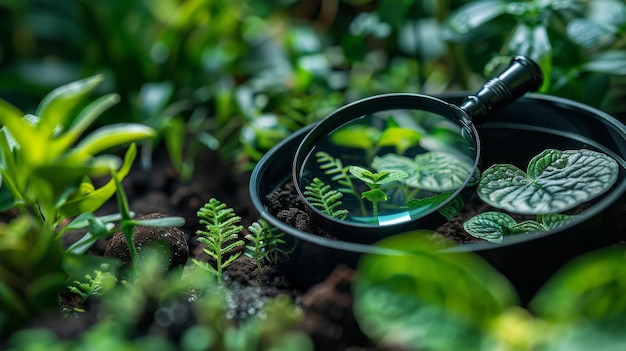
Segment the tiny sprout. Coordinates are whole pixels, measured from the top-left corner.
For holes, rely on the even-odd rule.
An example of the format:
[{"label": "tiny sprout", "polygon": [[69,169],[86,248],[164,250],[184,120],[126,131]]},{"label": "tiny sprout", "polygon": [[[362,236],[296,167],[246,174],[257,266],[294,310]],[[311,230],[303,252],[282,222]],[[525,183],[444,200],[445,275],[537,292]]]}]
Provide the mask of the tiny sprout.
[{"label": "tiny sprout", "polygon": [[364,168],[356,166],[350,166],[349,172],[354,176],[365,183],[370,189],[361,193],[362,198],[366,199],[372,202],[373,210],[373,216],[378,216],[378,203],[383,202],[388,200],[388,196],[381,188],[382,185],[403,179],[409,176],[407,172],[396,170],[382,170],[378,172],[372,172]]}]

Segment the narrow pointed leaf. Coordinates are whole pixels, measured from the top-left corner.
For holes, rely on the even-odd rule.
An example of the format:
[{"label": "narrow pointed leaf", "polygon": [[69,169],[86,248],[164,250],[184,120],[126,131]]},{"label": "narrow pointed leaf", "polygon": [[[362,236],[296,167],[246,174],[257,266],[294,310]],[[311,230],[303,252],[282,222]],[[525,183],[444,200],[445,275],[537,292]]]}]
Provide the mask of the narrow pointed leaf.
[{"label": "narrow pointed leaf", "polygon": [[88,136],[77,145],[76,151],[85,154],[93,155],[110,148],[116,146],[131,142],[153,137],[157,134],[153,129],[144,125],[131,123],[124,123],[120,124],[114,124],[102,127],[88,135]]}]

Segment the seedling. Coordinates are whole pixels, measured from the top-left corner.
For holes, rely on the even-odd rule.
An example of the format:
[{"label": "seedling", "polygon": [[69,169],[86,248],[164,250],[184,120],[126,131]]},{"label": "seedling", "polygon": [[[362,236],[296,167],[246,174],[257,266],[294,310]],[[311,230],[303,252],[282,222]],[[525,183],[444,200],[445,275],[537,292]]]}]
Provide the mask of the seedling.
[{"label": "seedling", "polygon": [[558,214],[576,207],[603,194],[616,182],[619,171],[619,167],[616,161],[602,153],[586,149],[561,151],[553,149],[547,149],[531,159],[525,172],[510,164],[495,164],[483,172],[477,190],[479,197],[486,203],[496,208],[513,213],[537,216],[537,220],[518,223],[505,213],[488,212],[470,219],[464,225],[465,230],[472,235],[496,242],[500,242],[503,236],[509,234],[545,231],[567,223],[577,217]]},{"label": "seedling", "polygon": [[255,260],[258,269],[260,270],[262,266],[261,262],[265,260],[270,263],[276,263],[280,254],[288,255],[293,248],[289,251],[285,251],[281,247],[286,243],[283,239],[284,233],[274,227],[265,220],[264,219],[260,219],[248,227],[249,234],[245,235],[245,238],[252,244],[246,245],[245,255]]},{"label": "seedling", "polygon": [[394,170],[384,170],[377,172],[372,172],[364,168],[356,166],[350,166],[349,172],[357,178],[365,183],[371,189],[361,193],[361,197],[371,202],[372,202],[372,212],[374,217],[378,217],[378,203],[389,199],[386,193],[381,187],[382,185],[401,180],[408,177],[410,175],[404,171]]},{"label": "seedling", "polygon": [[212,197],[198,212],[199,222],[205,226],[206,230],[197,230],[198,240],[206,246],[203,251],[215,260],[215,267],[208,263],[195,259],[191,259],[195,264],[214,275],[219,283],[221,282],[223,269],[229,265],[242,254],[242,250],[244,246],[244,241],[238,238],[243,228],[240,224],[241,217],[235,215],[234,210],[223,203]]}]

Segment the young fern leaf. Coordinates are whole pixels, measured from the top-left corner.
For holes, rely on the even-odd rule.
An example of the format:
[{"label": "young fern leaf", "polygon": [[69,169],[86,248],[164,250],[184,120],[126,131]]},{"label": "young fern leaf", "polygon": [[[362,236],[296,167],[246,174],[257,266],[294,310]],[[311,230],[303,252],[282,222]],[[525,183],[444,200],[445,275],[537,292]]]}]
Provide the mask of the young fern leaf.
[{"label": "young fern leaf", "polygon": [[276,263],[279,254],[283,254],[287,255],[290,253],[279,248],[286,242],[282,239],[284,233],[274,227],[262,218],[248,226],[249,233],[245,237],[251,244],[246,246],[245,256],[255,259],[259,271],[262,267],[261,261],[265,260],[271,263]]},{"label": "young fern leaf", "polygon": [[357,191],[353,183],[349,173],[349,167],[344,167],[340,159],[338,159],[325,152],[320,151],[315,154],[318,164],[320,164],[320,169],[327,175],[332,176],[330,180],[335,181],[344,187],[338,189],[341,193],[352,194],[357,200],[362,213],[364,216],[366,212],[365,205],[360,195]]},{"label": "young fern leaf", "polygon": [[197,213],[198,218],[201,218],[199,222],[205,226],[206,230],[199,230],[195,233],[199,236],[198,241],[206,245],[203,251],[216,260],[214,267],[205,262],[194,259],[191,260],[197,265],[205,269],[215,275],[218,282],[221,282],[222,270],[226,267],[241,255],[244,244],[243,240],[239,239],[239,235],[244,227],[240,225],[241,218],[235,215],[234,210],[218,200],[211,198]]},{"label": "young fern leaf", "polygon": [[305,187],[304,195],[311,205],[318,209],[323,213],[331,217],[343,220],[348,216],[348,211],[342,208],[338,208],[342,203],[341,201],[343,194],[336,190],[331,189],[331,187],[323,182],[318,178],[314,178],[311,184]]}]

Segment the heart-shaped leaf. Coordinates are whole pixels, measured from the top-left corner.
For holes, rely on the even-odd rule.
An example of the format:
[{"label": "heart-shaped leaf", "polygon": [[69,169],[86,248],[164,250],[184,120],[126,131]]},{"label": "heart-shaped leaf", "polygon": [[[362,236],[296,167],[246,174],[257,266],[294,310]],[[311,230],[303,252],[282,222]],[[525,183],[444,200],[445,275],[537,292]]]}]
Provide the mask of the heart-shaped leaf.
[{"label": "heart-shaped leaf", "polygon": [[463,224],[464,229],[470,234],[475,237],[484,239],[491,242],[500,243],[502,242],[504,236],[510,233],[510,228],[516,225],[518,223],[512,217],[504,213],[492,211],[488,211],[475,216],[471,218]]},{"label": "heart-shaped leaf", "polygon": [[575,207],[598,196],[608,190],[616,181],[618,173],[618,165],[616,161],[604,154],[586,149],[561,151],[552,149],[548,149],[533,158],[529,164],[527,173],[512,165],[506,164],[497,164],[484,171],[477,190],[478,194],[483,201],[492,206],[516,213],[527,214],[537,214],[558,213]]},{"label": "heart-shaped leaf", "polygon": [[435,192],[445,192],[454,191],[461,187],[470,175],[471,170],[471,166],[451,154],[443,152],[435,151],[417,155],[414,159],[390,153],[380,157],[375,157],[371,166],[378,170],[399,170],[410,174],[403,182],[408,186],[424,190]]}]

